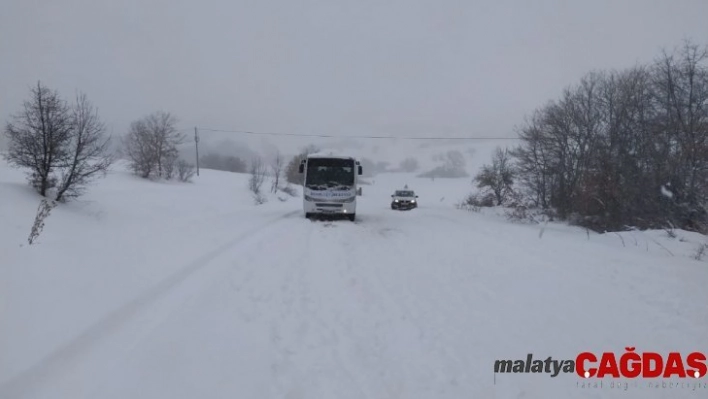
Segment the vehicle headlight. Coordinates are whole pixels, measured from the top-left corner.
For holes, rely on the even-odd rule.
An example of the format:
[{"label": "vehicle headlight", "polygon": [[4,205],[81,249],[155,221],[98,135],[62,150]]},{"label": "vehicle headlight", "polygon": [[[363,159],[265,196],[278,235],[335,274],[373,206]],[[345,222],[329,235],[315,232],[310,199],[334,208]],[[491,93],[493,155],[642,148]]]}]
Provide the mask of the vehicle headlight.
[{"label": "vehicle headlight", "polygon": [[416,203],[416,200],[411,200],[412,203]]},{"label": "vehicle headlight", "polygon": [[398,202],[400,201],[396,199],[395,201],[394,199],[394,202]]}]

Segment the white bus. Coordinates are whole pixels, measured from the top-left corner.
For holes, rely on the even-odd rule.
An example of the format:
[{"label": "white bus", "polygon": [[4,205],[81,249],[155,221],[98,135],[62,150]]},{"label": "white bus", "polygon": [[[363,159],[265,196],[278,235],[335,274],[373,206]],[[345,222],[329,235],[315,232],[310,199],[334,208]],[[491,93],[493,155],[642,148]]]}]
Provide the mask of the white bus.
[{"label": "white bus", "polygon": [[308,219],[318,214],[335,215],[347,216],[351,221],[355,221],[356,215],[356,204],[358,176],[362,174],[362,166],[355,158],[348,156],[327,155],[321,154],[311,154],[299,164],[299,172],[304,174],[303,191],[303,204],[305,215]]}]

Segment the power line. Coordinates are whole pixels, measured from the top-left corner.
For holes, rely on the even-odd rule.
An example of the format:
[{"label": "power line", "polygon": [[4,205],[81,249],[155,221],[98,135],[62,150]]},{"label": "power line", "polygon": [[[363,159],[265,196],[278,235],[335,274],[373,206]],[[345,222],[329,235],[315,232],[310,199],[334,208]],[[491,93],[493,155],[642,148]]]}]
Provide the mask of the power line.
[{"label": "power line", "polygon": [[199,131],[207,131],[225,133],[232,133],[256,135],[285,136],[308,137],[331,138],[370,139],[389,139],[412,140],[519,140],[519,137],[433,137],[387,136],[339,136],[320,134],[307,134],[268,132],[260,132],[237,130],[230,130],[206,128],[199,127]]}]

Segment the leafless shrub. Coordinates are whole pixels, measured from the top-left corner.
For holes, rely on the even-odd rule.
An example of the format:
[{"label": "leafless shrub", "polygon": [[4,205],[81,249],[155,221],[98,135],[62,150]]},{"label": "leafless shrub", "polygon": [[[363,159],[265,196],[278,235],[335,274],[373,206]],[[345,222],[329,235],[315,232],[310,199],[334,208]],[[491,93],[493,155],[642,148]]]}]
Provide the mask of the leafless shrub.
[{"label": "leafless shrub", "polygon": [[693,257],[696,260],[702,260],[708,250],[708,244],[704,243],[700,244],[695,253]]},{"label": "leafless shrub", "polygon": [[281,190],[281,191],[293,197],[297,197],[298,195],[298,194],[297,190],[293,187],[289,185],[286,186],[279,189]]},{"label": "leafless shrub", "polygon": [[512,198],[513,194],[514,172],[510,157],[509,152],[498,147],[493,158],[491,165],[484,165],[481,171],[474,177],[478,188],[485,190],[494,195],[496,205],[500,206],[508,203]]},{"label": "leafless shrub", "polygon": [[271,192],[276,193],[280,186],[280,179],[283,172],[284,164],[284,160],[281,154],[277,152],[274,159],[270,166],[271,166],[272,176],[273,180],[271,188]]},{"label": "leafless shrub", "polygon": [[34,223],[32,227],[31,232],[28,238],[29,245],[33,244],[42,232],[45,225],[45,220],[49,215],[51,211],[56,205],[56,201],[49,201],[46,199],[42,199],[38,208]]},{"label": "leafless shrub", "polygon": [[455,208],[461,210],[463,210],[477,213],[481,212],[481,208],[478,206],[473,205],[465,203],[466,202],[460,202],[456,204],[455,203]]},{"label": "leafless shrub", "polygon": [[261,205],[267,202],[267,197],[262,193],[258,193],[253,195],[254,203],[257,205]]},{"label": "leafless shrub", "polygon": [[[480,194],[471,194],[462,200],[463,204],[481,208],[486,207],[491,207],[495,206],[494,198],[492,194],[488,194],[484,195]],[[444,200],[444,196],[440,201],[442,202]]]},{"label": "leafless shrub", "polygon": [[[481,202],[477,195],[471,194],[461,201],[454,205],[456,209],[469,211],[479,213],[482,207]],[[441,201],[445,199],[441,198]]]},{"label": "leafless shrub", "polygon": [[531,209],[524,205],[518,205],[509,210],[505,211],[505,215],[507,220],[518,223],[522,223],[539,224],[543,222],[548,222],[549,220],[546,216],[541,210],[537,209]]},{"label": "leafless shrub", "polygon": [[254,157],[251,162],[249,169],[250,176],[248,186],[253,195],[255,203],[259,205],[265,203],[267,200],[263,194],[261,188],[267,176],[267,169],[260,157]]},{"label": "leafless shrub", "polygon": [[524,222],[529,221],[529,214],[525,206],[518,206],[514,208],[505,212],[507,219],[514,222]]},{"label": "leafless shrub", "polygon": [[179,181],[184,182],[190,182],[195,173],[195,166],[192,164],[184,160],[179,160],[177,163],[177,174]]}]

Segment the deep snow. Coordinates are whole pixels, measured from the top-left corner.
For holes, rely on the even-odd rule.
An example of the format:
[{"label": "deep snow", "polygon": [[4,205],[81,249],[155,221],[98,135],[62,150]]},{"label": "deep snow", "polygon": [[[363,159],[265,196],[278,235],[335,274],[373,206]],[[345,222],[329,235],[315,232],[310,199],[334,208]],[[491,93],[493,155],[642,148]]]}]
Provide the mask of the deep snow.
[{"label": "deep snow", "polygon": [[[378,175],[362,188],[357,221],[309,222],[302,215],[301,200],[281,194],[256,207],[246,189],[248,176],[205,170],[190,184],[146,182],[118,170],[92,188],[83,200],[54,209],[36,246],[25,244],[40,199],[26,187],[21,173],[0,165],[0,398],[411,398],[534,397],[705,398],[708,389],[647,389],[645,380],[630,389],[578,388],[578,376],[493,374],[495,359],[524,359],[529,352],[540,358],[569,359],[584,351],[622,353],[627,345],[642,351],[708,351],[708,264],[689,256],[706,237],[679,231],[674,239],[659,231],[599,235],[559,224],[537,225],[511,223],[491,212],[475,213],[455,209],[454,205],[472,189],[469,179],[422,179],[402,174]],[[406,184],[419,194],[420,208],[402,212],[389,210],[390,193]]]}]

